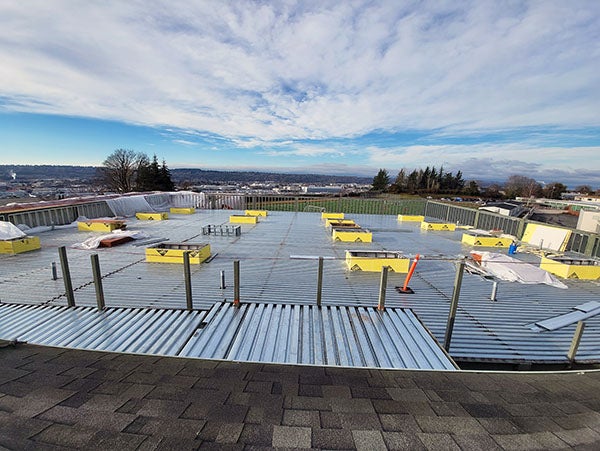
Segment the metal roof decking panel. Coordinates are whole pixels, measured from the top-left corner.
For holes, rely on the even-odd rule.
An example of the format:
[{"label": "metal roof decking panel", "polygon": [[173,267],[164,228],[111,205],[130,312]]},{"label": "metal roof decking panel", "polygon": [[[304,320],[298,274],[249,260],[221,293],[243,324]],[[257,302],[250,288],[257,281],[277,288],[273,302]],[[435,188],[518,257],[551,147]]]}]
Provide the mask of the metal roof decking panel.
[{"label": "metal roof decking panel", "polygon": [[214,306],[206,318],[206,326],[196,332],[181,352],[181,356],[248,361],[283,363],[335,365],[340,366],[454,370],[455,366],[411,312],[403,309],[388,309],[381,313],[374,307],[311,306],[298,305],[246,303],[237,308],[231,303],[219,303]]},{"label": "metal roof decking panel", "polygon": [[[256,225],[242,225],[243,231],[240,237],[201,236],[203,224],[227,224],[231,210],[208,210],[189,215],[175,215],[167,221],[128,221],[128,229],[145,231],[152,239],[167,238],[172,242],[191,241],[208,241],[215,256],[211,262],[191,266],[194,308],[209,310],[215,303],[233,299],[233,260],[240,260],[241,302],[314,305],[316,298],[317,260],[291,259],[292,255],[334,257],[325,260],[322,299],[323,305],[375,306],[378,298],[380,274],[348,270],[345,263],[345,249],[385,250],[402,250],[405,255],[424,254],[409,285],[416,291],[414,295],[400,294],[392,288],[403,284],[405,274],[389,273],[386,307],[411,308],[439,341],[443,341],[456,267],[448,260],[468,253],[472,248],[460,243],[462,232],[422,232],[416,224],[398,222],[395,215],[346,215],[374,233],[374,243],[334,243],[318,213],[271,212]],[[183,269],[180,265],[145,263],[144,248],[129,243],[114,248],[86,251],[69,248],[72,244],[83,241],[89,234],[72,230],[57,230],[41,234],[42,250],[13,256],[0,255],[0,301],[39,304],[66,305],[62,278],[51,280],[50,263],[58,260],[57,247],[67,245],[77,306],[95,306],[96,302],[89,255],[96,252],[99,256],[106,306],[134,308],[152,307],[185,308],[186,302]],[[474,275],[465,273],[450,351],[457,360],[483,360],[565,362],[575,325],[550,332],[535,333],[528,328],[530,324],[570,312],[576,305],[599,300],[600,288],[596,281],[567,280],[568,291],[546,286],[499,282],[497,302],[489,301],[493,283]],[[600,316],[588,319],[576,360],[600,361]],[[534,264],[539,257],[529,254],[516,254],[521,259]],[[220,271],[225,271],[227,288],[220,289]],[[311,347],[315,363],[325,358]],[[355,327],[353,332],[365,334],[364,330]],[[365,350],[364,359],[374,359]],[[336,327],[336,322],[329,322],[326,327]]]},{"label": "metal roof decking panel", "polygon": [[169,355],[176,355],[200,324],[206,312],[198,311],[110,308],[103,311],[90,307],[35,306],[27,305],[0,304],[0,338],[8,340],[15,339],[37,344],[64,347],[134,353]]}]

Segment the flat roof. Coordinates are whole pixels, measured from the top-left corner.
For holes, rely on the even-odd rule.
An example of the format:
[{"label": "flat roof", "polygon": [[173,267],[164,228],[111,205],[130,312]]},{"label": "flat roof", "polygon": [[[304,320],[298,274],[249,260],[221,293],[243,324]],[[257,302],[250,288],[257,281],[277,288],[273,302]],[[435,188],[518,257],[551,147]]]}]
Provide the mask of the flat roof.
[{"label": "flat roof", "polygon": [[[145,231],[152,240],[162,238],[171,242],[210,243],[213,257],[210,262],[192,266],[192,285],[194,308],[208,310],[216,304],[233,300],[233,261],[240,260],[241,302],[307,305],[315,305],[317,280],[317,256],[325,256],[322,298],[323,305],[362,307],[376,307],[379,293],[380,274],[348,270],[345,261],[345,250],[378,250],[401,251],[406,255],[423,255],[410,284],[415,294],[398,293],[393,287],[403,285],[405,274],[389,273],[386,307],[412,310],[438,341],[443,342],[455,274],[455,261],[472,249],[460,242],[463,231],[449,232],[421,231],[418,223],[399,222],[395,215],[372,215],[350,214],[346,215],[373,233],[373,243],[344,243],[334,242],[319,213],[271,212],[256,225],[242,224],[242,236],[224,236],[202,235],[202,226],[228,224],[229,215],[243,213],[235,210],[198,210],[193,215],[172,215],[165,221],[127,220],[127,229]],[[39,234],[43,249],[13,256],[0,255],[0,302],[7,303],[66,305],[62,278],[51,280],[51,263],[59,264],[57,247],[67,246],[76,303],[80,306],[96,306],[90,259],[91,253],[99,254],[106,304],[110,307],[183,309],[187,306],[182,265],[145,262],[145,248],[136,241],[112,248],[89,250],[74,249],[70,246],[96,234],[65,228]],[[565,280],[569,288],[564,290],[544,285],[526,285],[500,281],[496,302],[489,301],[493,283],[479,276],[465,273],[449,354],[456,360],[549,363],[564,363],[576,325],[549,332],[535,332],[529,327],[532,323],[570,312],[574,306],[600,298],[600,287],[596,281]],[[582,362],[600,362],[600,317],[588,318],[576,360]],[[537,257],[530,254],[516,254],[518,258],[535,263]],[[226,288],[220,288],[221,270],[225,272]]]}]

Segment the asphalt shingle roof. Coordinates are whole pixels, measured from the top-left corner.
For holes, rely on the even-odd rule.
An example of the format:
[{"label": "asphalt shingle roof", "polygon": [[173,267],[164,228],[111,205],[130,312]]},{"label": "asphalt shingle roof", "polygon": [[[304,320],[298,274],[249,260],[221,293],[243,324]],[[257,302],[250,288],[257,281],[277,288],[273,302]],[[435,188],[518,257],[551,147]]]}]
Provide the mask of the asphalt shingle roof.
[{"label": "asphalt shingle roof", "polygon": [[549,373],[489,373],[360,369],[231,362],[123,354],[23,345],[0,348],[0,447],[11,449],[247,449],[280,447],[326,449],[527,449],[570,448],[593,449],[600,445],[600,371]]}]

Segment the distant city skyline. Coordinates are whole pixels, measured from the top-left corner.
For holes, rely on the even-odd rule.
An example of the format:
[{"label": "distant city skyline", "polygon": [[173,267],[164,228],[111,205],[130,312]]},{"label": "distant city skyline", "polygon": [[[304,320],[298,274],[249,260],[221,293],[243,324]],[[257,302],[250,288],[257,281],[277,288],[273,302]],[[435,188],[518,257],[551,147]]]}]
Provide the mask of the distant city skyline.
[{"label": "distant city skyline", "polygon": [[462,170],[466,179],[501,181],[516,173],[547,183],[600,186],[600,2],[583,0],[570,5],[562,1],[500,3],[495,1],[425,2],[366,1],[362,2],[287,2],[275,3],[202,1],[194,4],[165,2],[23,2],[11,0],[0,3],[0,56],[0,164],[57,164],[98,166],[116,148],[127,148],[164,158],[170,167],[373,176],[379,168],[386,168],[393,180],[398,170],[442,166],[448,171]]}]

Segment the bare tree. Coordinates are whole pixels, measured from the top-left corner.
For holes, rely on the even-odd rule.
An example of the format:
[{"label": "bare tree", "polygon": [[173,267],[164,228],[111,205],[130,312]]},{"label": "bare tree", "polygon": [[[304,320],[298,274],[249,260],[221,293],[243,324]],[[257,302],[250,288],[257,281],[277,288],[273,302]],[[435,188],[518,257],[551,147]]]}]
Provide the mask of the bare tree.
[{"label": "bare tree", "polygon": [[121,193],[133,191],[135,186],[137,172],[142,159],[144,155],[128,149],[117,149],[107,157],[100,169],[104,183],[111,189]]},{"label": "bare tree", "polygon": [[542,187],[538,182],[531,178],[520,175],[511,175],[505,184],[506,197],[513,198],[520,196],[529,198],[539,196],[541,193]]}]

